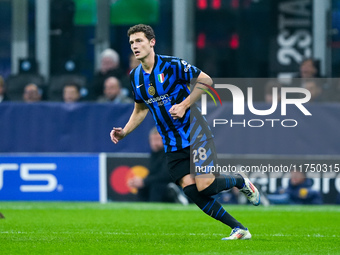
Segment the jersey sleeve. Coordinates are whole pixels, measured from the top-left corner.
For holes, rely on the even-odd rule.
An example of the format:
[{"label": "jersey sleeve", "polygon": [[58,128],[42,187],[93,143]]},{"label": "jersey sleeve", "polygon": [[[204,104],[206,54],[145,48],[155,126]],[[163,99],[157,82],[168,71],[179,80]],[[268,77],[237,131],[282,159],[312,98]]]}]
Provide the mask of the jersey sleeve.
[{"label": "jersey sleeve", "polygon": [[135,73],[135,69],[130,72],[130,84],[132,88],[133,97],[135,102],[138,103],[142,103],[144,102],[141,97],[137,94],[136,90]]},{"label": "jersey sleeve", "polygon": [[179,68],[178,73],[178,78],[181,80],[185,81],[186,83],[190,83],[191,80],[198,77],[201,72],[201,70],[195,66],[192,65],[182,59],[177,59],[178,67]]}]

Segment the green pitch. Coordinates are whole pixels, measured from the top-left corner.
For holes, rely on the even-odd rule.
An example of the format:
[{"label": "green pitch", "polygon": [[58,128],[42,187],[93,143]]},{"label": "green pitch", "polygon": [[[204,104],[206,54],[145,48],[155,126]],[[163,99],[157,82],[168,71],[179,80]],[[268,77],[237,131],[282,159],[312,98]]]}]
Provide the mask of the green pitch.
[{"label": "green pitch", "polygon": [[270,207],[238,206],[224,206],[227,210],[249,228],[253,236],[252,240],[226,241],[220,241],[221,238],[229,235],[230,229],[219,222],[208,217],[193,205],[185,206],[174,204],[118,203],[101,204],[95,203],[51,203],[23,202],[0,202],[0,211],[6,219],[0,219],[0,254],[140,254],[265,254],[340,254],[340,206],[275,206]]}]

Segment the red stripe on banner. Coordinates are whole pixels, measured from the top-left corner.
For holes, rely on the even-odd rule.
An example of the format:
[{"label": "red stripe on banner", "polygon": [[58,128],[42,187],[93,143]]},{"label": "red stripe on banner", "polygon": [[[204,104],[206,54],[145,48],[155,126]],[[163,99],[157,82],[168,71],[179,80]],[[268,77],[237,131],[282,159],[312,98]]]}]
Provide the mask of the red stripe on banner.
[{"label": "red stripe on banner", "polygon": [[220,9],[221,7],[221,0],[213,0],[212,4],[212,8],[215,9]]},{"label": "red stripe on banner", "polygon": [[197,0],[197,7],[202,10],[207,8],[207,0]]},{"label": "red stripe on banner", "polygon": [[197,38],[197,42],[196,44],[198,49],[204,49],[206,46],[206,37],[205,33],[200,33]]},{"label": "red stripe on banner", "polygon": [[236,33],[235,33],[231,35],[231,38],[229,44],[230,48],[234,49],[238,49],[240,44],[239,37],[240,36]]},{"label": "red stripe on banner", "polygon": [[238,9],[240,4],[239,1],[240,0],[232,0],[231,3],[231,7],[234,9]]}]

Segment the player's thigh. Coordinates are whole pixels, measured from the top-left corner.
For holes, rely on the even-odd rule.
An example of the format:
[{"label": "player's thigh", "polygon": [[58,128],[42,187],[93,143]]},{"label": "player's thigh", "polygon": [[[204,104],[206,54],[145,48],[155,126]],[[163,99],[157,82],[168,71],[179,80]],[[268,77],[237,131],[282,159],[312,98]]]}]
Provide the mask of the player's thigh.
[{"label": "player's thigh", "polygon": [[186,178],[184,180],[186,184],[189,177],[184,176],[190,175],[190,148],[188,147],[181,150],[166,153],[166,158],[170,175],[175,183],[180,185],[180,183],[184,177]]},{"label": "player's thigh", "polygon": [[217,155],[215,145],[212,138],[201,142],[193,145],[191,149],[191,168],[193,172],[194,172],[196,176],[207,174],[213,174],[217,173],[218,168],[217,165]]}]

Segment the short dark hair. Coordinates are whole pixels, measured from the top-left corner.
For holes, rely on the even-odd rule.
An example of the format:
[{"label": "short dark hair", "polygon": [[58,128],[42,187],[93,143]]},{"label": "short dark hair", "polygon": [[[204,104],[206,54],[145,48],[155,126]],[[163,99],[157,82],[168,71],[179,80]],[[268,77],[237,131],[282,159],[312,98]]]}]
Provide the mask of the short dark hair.
[{"label": "short dark hair", "polygon": [[78,92],[80,93],[81,87],[77,82],[71,81],[67,81],[69,82],[65,82],[63,88],[64,90],[65,88],[66,87],[75,87]]},{"label": "short dark hair", "polygon": [[316,75],[319,75],[320,63],[320,61],[312,58],[305,58],[301,61],[300,66],[301,66],[307,62],[311,62],[314,67],[317,71]]},{"label": "short dark hair", "polygon": [[305,58],[301,61],[300,65],[301,65],[305,63],[310,61],[310,63],[311,61],[314,66],[315,68],[316,66],[316,60],[312,58]]},{"label": "short dark hair", "polygon": [[148,40],[150,41],[150,40],[155,38],[155,34],[151,26],[143,24],[139,24],[132,27],[130,27],[127,33],[127,36],[130,37],[130,35],[140,32],[143,32]]}]

